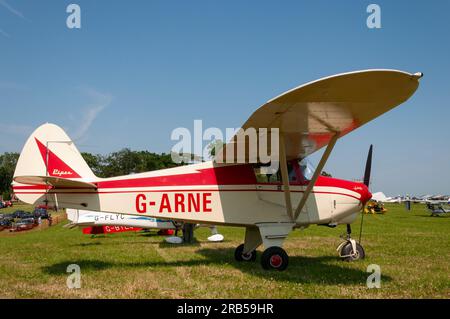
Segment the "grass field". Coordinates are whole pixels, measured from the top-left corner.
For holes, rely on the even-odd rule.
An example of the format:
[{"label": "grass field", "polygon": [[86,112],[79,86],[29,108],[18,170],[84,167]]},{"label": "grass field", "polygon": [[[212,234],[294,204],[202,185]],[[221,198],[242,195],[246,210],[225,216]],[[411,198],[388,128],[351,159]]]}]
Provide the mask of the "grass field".
[{"label": "grass field", "polygon": [[[209,233],[207,229],[196,230],[197,244],[174,246],[164,243],[162,237],[143,233],[123,233],[94,238],[82,234],[79,229],[66,229],[62,227],[65,222],[49,228],[14,234],[0,232],[0,298],[230,298],[450,298],[450,216],[431,217],[423,205],[413,205],[413,210],[407,213],[402,205],[390,204],[386,215],[365,215],[363,243],[367,256],[365,260],[349,263],[339,261],[335,249],[340,242],[339,235],[345,232],[345,227],[330,228],[313,226],[303,231],[295,231],[289,236],[284,247],[290,256],[290,264],[285,272],[263,271],[259,263],[259,255],[256,263],[237,263],[233,259],[234,248],[243,241],[244,230],[239,228],[218,227],[226,240],[222,243],[209,243],[206,239]],[[66,269],[69,264],[78,264],[81,268],[81,289],[68,289],[66,285],[67,276]],[[365,286],[369,274],[366,270],[371,263],[381,266],[381,289],[370,289]],[[359,231],[359,220],[353,226],[356,239]]]}]

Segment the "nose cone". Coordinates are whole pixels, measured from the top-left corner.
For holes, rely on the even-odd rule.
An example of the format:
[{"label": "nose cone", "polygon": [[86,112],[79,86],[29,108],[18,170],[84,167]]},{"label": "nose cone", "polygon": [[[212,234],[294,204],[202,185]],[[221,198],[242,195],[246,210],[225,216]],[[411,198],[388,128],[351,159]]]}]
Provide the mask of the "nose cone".
[{"label": "nose cone", "polygon": [[363,184],[360,184],[358,185],[360,189],[357,191],[359,192],[361,196],[360,200],[363,205],[365,205],[372,197],[372,195],[367,186]]}]

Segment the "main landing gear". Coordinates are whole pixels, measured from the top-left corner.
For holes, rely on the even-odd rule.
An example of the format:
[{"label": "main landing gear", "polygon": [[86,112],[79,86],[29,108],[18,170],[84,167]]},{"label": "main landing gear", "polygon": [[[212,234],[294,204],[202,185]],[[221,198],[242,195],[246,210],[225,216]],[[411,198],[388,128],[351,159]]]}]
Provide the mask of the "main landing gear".
[{"label": "main landing gear", "polygon": [[244,244],[240,244],[235,250],[234,256],[236,261],[245,261],[247,262],[256,260],[256,250],[254,250],[250,252],[245,254],[243,253],[244,249]]},{"label": "main landing gear", "polygon": [[246,227],[245,243],[238,246],[235,251],[235,259],[240,262],[244,261],[248,262],[256,260],[256,250],[262,243],[266,248],[262,254],[261,259],[261,264],[263,268],[269,270],[271,269],[281,271],[285,270],[288,266],[289,258],[282,246],[284,240],[292,229],[293,224],[289,223],[267,223],[255,225],[258,227]]},{"label": "main landing gear", "polygon": [[351,237],[351,228],[350,224],[347,224],[347,229],[346,240],[339,245],[337,249],[342,260],[350,262],[350,261],[354,261],[358,260],[366,258],[365,257],[365,253],[363,247],[353,239]]},{"label": "main landing gear", "polygon": [[[280,271],[284,270],[288,267],[289,258],[287,254],[283,248],[274,246],[266,249],[263,253],[261,257],[261,264],[264,269],[268,270],[272,269]],[[256,260],[256,249],[246,254],[243,253],[244,248],[244,244],[240,244],[235,250],[235,257],[236,261],[252,262]]]}]

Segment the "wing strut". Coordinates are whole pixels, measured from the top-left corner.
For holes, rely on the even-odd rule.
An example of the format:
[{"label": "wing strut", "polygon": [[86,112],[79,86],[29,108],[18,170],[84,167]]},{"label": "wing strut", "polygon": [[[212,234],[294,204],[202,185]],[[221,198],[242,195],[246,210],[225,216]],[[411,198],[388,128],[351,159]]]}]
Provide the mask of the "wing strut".
[{"label": "wing strut", "polygon": [[321,158],[321,159],[314,173],[312,178],[309,182],[307,187],[296,209],[293,217],[293,221],[296,221],[300,213],[305,205],[308,198],[313,189],[314,186],[318,178],[321,173],[323,168],[326,163],[331,152],[334,147],[336,142],[340,135],[340,132],[335,132],[335,133],[329,142],[325,151]]},{"label": "wing strut", "polygon": [[289,180],[287,164],[287,160],[286,153],[284,136],[283,132],[280,132],[280,136],[279,139],[280,143],[279,150],[279,160],[282,179],[284,189],[285,201],[286,205],[287,213],[290,219],[293,221],[295,220],[293,214],[293,209],[291,201],[289,184]]}]

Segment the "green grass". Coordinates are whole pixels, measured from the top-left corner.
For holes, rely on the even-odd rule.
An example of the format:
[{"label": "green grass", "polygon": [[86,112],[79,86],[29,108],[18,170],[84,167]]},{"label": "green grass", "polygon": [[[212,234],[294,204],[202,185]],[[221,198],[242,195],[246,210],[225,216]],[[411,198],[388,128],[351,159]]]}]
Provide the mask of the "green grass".
[{"label": "green grass", "polygon": [[[209,243],[206,239],[209,234],[207,228],[196,231],[198,243],[191,245],[171,246],[163,242],[163,238],[154,234],[132,233],[113,234],[95,238],[82,234],[79,229],[66,229],[62,227],[64,223],[45,229],[13,234],[0,232],[0,297],[5,298],[241,298],[438,298],[450,298],[450,216],[430,217],[423,205],[413,205],[412,212],[406,212],[402,205],[390,204],[386,215],[365,215],[363,243],[367,256],[365,260],[349,263],[339,261],[335,249],[340,242],[339,235],[345,232],[344,225],[334,229],[312,226],[303,231],[294,231],[286,241],[284,247],[290,256],[290,264],[285,272],[263,271],[259,263],[260,251],[256,263],[235,263],[233,256],[234,248],[243,241],[244,229],[238,228],[218,227],[227,240],[222,243]],[[66,267],[73,262],[81,267],[82,289],[68,289],[66,285]],[[368,289],[365,284],[369,274],[365,271],[370,264],[380,264],[382,275],[381,289]],[[354,225],[354,237],[358,238],[359,226],[359,220]]]}]

